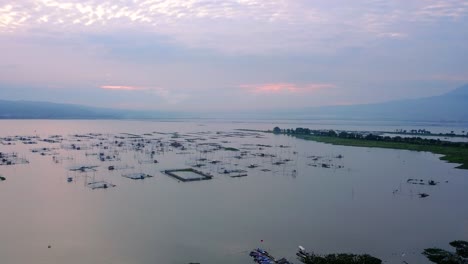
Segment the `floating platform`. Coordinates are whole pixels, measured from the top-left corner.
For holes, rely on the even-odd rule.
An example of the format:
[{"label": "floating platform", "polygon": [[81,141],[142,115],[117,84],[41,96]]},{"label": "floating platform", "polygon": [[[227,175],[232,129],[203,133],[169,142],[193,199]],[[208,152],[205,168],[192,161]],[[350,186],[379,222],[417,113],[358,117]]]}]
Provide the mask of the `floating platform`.
[{"label": "floating platform", "polygon": [[133,173],[129,174],[125,174],[121,176],[127,178],[134,180],[142,180],[144,179],[153,177],[152,175],[141,173]]},{"label": "floating platform", "polygon": [[187,169],[182,169],[164,170],[163,173],[172,177],[178,180],[185,182],[195,181],[208,180],[212,179],[213,177],[212,175],[202,172],[192,168],[185,168]]},{"label": "floating platform", "polygon": [[74,166],[69,168],[70,171],[84,172],[97,171],[97,169],[96,168],[100,166],[90,165],[84,165],[82,166]]},{"label": "floating platform", "polygon": [[230,175],[231,178],[239,178],[248,176],[248,174],[240,174],[236,175]]},{"label": "floating platform", "polygon": [[96,181],[98,182],[94,182],[88,183],[88,187],[94,190],[95,189],[106,189],[111,188],[117,186],[113,184],[103,181]]}]

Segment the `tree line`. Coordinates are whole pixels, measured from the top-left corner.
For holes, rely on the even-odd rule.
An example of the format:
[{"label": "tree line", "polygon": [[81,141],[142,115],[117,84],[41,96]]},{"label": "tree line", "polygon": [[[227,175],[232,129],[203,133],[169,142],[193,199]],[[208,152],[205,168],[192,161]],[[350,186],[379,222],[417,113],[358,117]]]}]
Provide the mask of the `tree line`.
[{"label": "tree line", "polygon": [[444,146],[461,147],[468,148],[468,142],[451,142],[438,139],[432,139],[417,137],[409,137],[393,136],[395,137],[377,135],[372,133],[366,132],[349,132],[345,131],[325,130],[314,130],[307,128],[303,128],[299,127],[294,129],[295,128],[282,129],[278,127],[273,128],[273,133],[277,134],[298,135],[304,135],[323,136],[340,138],[345,139],[364,140],[386,142],[402,143],[406,143],[422,145],[437,145]]}]

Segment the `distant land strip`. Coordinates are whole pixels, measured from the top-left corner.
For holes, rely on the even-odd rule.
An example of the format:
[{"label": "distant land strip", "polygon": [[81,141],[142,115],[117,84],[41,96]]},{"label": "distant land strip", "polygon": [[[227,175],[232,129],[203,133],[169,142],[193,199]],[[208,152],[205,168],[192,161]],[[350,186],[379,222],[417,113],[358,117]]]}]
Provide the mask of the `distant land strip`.
[{"label": "distant land strip", "polygon": [[442,145],[423,145],[401,142],[392,142],[372,140],[343,138],[327,136],[305,135],[294,135],[295,137],[303,139],[336,145],[359,147],[379,148],[400,149],[429,152],[443,155],[440,159],[451,163],[462,164],[455,168],[462,169],[468,169],[468,147],[440,146]]},{"label": "distant land strip", "polygon": [[274,128],[276,129],[267,131],[261,130],[249,130],[251,131],[280,134],[292,136],[302,139],[335,145],[358,147],[380,148],[393,149],[399,149],[423,152],[429,152],[442,155],[440,159],[450,163],[461,164],[455,168],[468,170],[468,142],[452,142],[433,139],[426,139],[418,137],[393,137],[373,135],[372,133],[340,132],[338,133],[333,130],[313,130],[300,128],[294,129],[284,129]]}]

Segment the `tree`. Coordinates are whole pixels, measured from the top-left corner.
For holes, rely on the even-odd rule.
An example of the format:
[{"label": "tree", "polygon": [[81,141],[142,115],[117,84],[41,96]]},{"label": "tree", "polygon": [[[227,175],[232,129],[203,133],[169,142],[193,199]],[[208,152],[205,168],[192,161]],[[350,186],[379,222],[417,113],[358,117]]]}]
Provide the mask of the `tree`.
[{"label": "tree", "polygon": [[348,133],[344,131],[343,131],[339,133],[339,137],[342,138],[348,138]]},{"label": "tree", "polygon": [[456,249],[456,252],[454,253],[442,249],[436,248],[431,248],[425,249],[422,254],[426,256],[431,262],[439,264],[464,264],[468,263],[468,241],[463,241],[457,240],[459,241],[453,241],[449,244]]},{"label": "tree", "polygon": [[281,132],[281,129],[278,127],[274,127],[273,132],[273,133],[278,134],[282,133]]},{"label": "tree", "polygon": [[299,257],[300,261],[305,264],[381,264],[382,262],[381,260],[372,256],[365,254],[366,255],[344,254],[331,254],[322,256],[320,255],[316,255],[312,253],[312,254],[303,255],[302,257]]},{"label": "tree", "polygon": [[329,130],[327,134],[329,135],[327,136],[336,137],[339,135],[333,130]]}]

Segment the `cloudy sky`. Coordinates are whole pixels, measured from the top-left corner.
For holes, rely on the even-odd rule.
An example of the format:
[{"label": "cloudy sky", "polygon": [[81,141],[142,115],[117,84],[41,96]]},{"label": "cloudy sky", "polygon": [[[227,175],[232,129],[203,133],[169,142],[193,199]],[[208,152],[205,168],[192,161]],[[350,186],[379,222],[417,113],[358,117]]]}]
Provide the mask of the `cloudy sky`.
[{"label": "cloudy sky", "polygon": [[468,0],[115,0],[0,0],[0,99],[18,99],[73,103],[116,108],[196,111],[289,108],[326,105],[368,103],[441,94],[468,82]]}]

